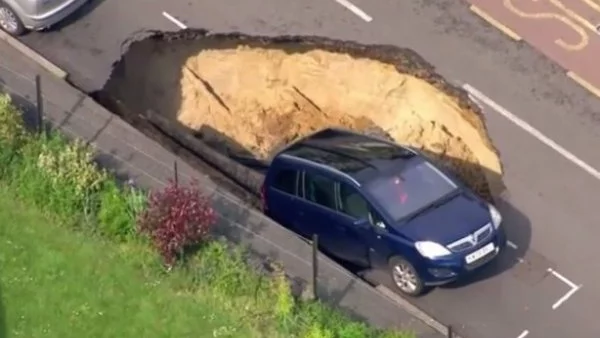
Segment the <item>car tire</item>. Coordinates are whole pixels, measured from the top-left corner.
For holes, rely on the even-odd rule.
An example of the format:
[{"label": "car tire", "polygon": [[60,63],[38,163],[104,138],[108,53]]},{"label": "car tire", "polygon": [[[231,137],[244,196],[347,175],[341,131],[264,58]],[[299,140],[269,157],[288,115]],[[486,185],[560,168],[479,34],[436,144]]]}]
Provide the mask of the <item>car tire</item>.
[{"label": "car tire", "polygon": [[425,292],[425,287],[421,278],[412,264],[405,259],[399,256],[394,256],[389,261],[390,274],[394,285],[401,293],[413,297],[417,297],[421,295]]},{"label": "car tire", "polygon": [[2,1],[0,1],[0,29],[13,36],[18,36],[22,35],[27,31],[21,20],[15,11],[8,5]]}]

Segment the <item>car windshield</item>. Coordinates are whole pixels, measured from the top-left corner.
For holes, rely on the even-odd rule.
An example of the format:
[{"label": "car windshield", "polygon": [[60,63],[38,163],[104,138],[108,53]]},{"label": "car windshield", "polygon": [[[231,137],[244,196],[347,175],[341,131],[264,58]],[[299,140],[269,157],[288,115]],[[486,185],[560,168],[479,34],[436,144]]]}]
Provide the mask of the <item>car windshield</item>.
[{"label": "car windshield", "polygon": [[449,178],[430,163],[420,158],[415,158],[416,163],[408,163],[400,174],[377,179],[368,185],[366,189],[392,218],[396,221],[400,220],[433,204],[437,201],[457,190],[457,185],[453,182]]}]

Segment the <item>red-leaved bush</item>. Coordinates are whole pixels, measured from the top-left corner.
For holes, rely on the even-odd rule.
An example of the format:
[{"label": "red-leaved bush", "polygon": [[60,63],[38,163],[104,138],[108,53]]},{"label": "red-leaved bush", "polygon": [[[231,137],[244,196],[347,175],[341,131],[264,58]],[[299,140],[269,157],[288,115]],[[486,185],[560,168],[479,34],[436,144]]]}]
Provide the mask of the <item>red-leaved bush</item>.
[{"label": "red-leaved bush", "polygon": [[143,233],[149,235],[154,245],[162,256],[166,264],[171,266],[178,258],[182,258],[186,248],[201,243],[208,235],[211,228],[216,223],[216,215],[207,198],[201,194],[196,180],[189,186],[181,186],[171,181],[164,189],[150,193],[147,210],[140,215],[138,222],[138,230]]}]

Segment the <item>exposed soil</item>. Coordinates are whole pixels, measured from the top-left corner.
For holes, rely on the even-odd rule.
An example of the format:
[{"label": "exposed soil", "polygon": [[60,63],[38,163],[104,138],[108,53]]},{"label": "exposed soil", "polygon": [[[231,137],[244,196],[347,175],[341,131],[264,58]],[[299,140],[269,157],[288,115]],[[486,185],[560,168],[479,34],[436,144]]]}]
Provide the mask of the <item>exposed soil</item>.
[{"label": "exposed soil", "polygon": [[132,111],[141,114],[150,110],[183,124],[204,141],[224,153],[266,159],[283,145],[325,127],[342,127],[370,133],[377,129],[399,143],[415,146],[451,169],[484,198],[490,198],[502,190],[502,167],[499,156],[488,135],[479,109],[462,90],[451,85],[433,71],[432,67],[411,50],[388,46],[368,46],[316,37],[253,37],[239,34],[213,35],[201,30],[190,30],[182,32],[170,33],[155,32],[150,37],[132,43],[115,68],[103,91]]}]

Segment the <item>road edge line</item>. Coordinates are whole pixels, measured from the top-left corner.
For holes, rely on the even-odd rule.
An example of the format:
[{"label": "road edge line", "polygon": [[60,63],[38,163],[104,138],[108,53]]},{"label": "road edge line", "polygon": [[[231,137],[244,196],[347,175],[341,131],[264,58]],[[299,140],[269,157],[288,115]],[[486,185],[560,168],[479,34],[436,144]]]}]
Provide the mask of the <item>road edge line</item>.
[{"label": "road edge line", "polygon": [[582,87],[590,92],[594,95],[600,98],[600,89],[596,87],[587,81],[577,74],[571,71],[567,71],[566,75]]},{"label": "road edge line", "polygon": [[471,5],[469,8],[472,12],[480,17],[494,27],[512,39],[516,41],[520,41],[523,39],[512,30],[497,20],[475,5]]},{"label": "road edge line", "polygon": [[[375,285],[375,290],[377,291],[399,305],[399,306],[407,311],[412,315],[417,318],[436,331],[445,336],[448,332],[448,327],[440,322],[405,299],[382,284]],[[462,338],[454,332],[453,338]]]},{"label": "road edge line", "polygon": [[66,80],[68,73],[47,59],[37,52],[21,42],[15,38],[9,35],[5,31],[0,30],[0,39],[6,42],[14,48],[29,58],[43,68],[55,76],[63,80]]}]

